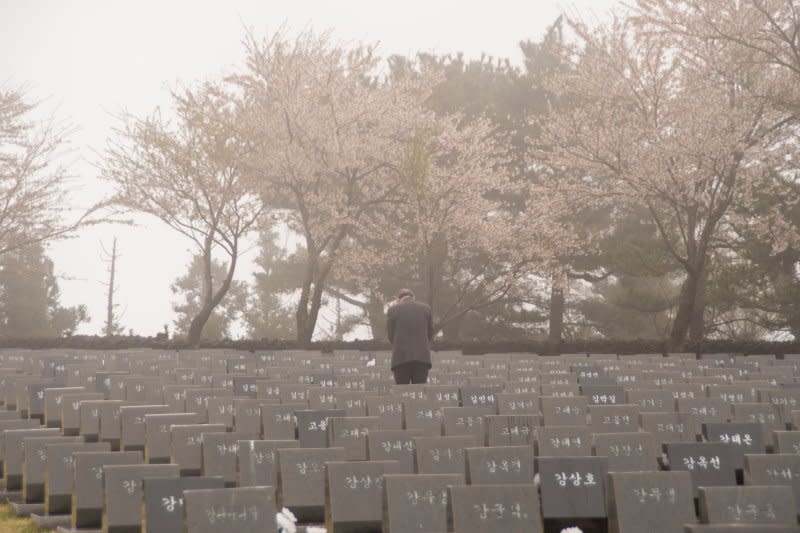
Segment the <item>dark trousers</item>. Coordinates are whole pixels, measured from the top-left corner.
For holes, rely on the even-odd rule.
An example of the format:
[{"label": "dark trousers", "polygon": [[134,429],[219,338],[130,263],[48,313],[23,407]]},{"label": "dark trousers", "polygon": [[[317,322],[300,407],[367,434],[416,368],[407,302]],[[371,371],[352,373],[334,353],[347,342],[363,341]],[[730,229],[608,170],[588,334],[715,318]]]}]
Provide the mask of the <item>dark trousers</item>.
[{"label": "dark trousers", "polygon": [[422,384],[427,383],[429,368],[428,364],[420,362],[413,361],[411,362],[403,363],[393,368],[393,371],[396,384]]}]

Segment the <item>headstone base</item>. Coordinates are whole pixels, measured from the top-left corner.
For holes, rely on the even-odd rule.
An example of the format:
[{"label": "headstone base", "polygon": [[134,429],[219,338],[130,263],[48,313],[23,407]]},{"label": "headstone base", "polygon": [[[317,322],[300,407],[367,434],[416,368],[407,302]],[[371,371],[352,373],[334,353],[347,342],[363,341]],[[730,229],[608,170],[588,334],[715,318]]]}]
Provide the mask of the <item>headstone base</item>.
[{"label": "headstone base", "polygon": [[14,502],[10,502],[10,504],[14,513],[17,517],[27,517],[33,514],[44,514],[44,503],[30,503]]},{"label": "headstone base", "polygon": [[31,518],[38,528],[43,529],[52,530],[61,527],[68,527],[71,521],[71,517],[69,514],[63,515],[44,515],[32,513]]}]

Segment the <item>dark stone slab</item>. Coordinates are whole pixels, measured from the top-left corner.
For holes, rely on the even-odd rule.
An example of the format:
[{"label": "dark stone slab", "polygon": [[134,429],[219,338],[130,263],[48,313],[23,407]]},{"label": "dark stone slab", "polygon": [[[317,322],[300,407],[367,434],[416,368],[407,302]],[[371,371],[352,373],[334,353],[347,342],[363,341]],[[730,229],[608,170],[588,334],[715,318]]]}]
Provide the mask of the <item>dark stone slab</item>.
[{"label": "dark stone slab", "polygon": [[233,378],[234,396],[239,397],[255,399],[257,396],[257,386],[256,382],[257,378],[254,376],[237,376]]},{"label": "dark stone slab", "polygon": [[415,464],[416,472],[422,474],[454,474],[465,475],[465,467],[464,448],[473,447],[479,444],[473,436],[463,436],[433,437],[414,437],[415,445]]},{"label": "dark stone slab", "polygon": [[787,453],[800,454],[800,431],[773,431],[773,446],[775,453],[785,454]]},{"label": "dark stone slab", "polygon": [[472,485],[489,485],[532,484],[534,479],[534,451],[532,446],[497,446],[495,447],[477,447],[464,449],[466,464],[466,483]]},{"label": "dark stone slab", "polygon": [[442,435],[443,414],[443,406],[431,399],[411,399],[403,401],[403,414],[404,428],[421,430],[425,436],[438,436]]},{"label": "dark stone slab", "polygon": [[184,425],[201,423],[201,418],[199,414],[193,412],[191,413],[178,413],[150,414],[144,415],[145,423],[145,461],[148,463],[165,463],[169,462],[170,455],[171,435],[171,425]]},{"label": "dark stone slab", "polygon": [[593,451],[595,456],[605,456],[608,460],[608,472],[656,471],[658,467],[655,450],[655,444],[651,434],[647,433],[607,433],[594,435]]},{"label": "dark stone slab", "polygon": [[495,414],[496,410],[491,406],[480,406],[476,407],[442,407],[443,419],[443,432],[445,436],[466,435],[474,436],[480,444],[484,444],[486,437],[486,431],[484,421],[484,416]]},{"label": "dark stone slab", "polygon": [[275,498],[275,489],[271,487],[247,487],[237,488],[194,490],[184,490],[184,510],[185,530],[189,533],[215,533],[221,531],[227,531],[239,533],[277,533],[275,515],[278,509]]},{"label": "dark stone slab", "polygon": [[287,507],[293,512],[300,522],[324,522],[325,504],[325,463],[331,461],[345,461],[345,450],[341,448],[294,448],[292,449],[278,449],[278,482],[279,492],[278,501],[279,507]]},{"label": "dark stone slab", "polygon": [[733,456],[732,445],[720,443],[702,442],[693,443],[664,443],[662,447],[669,463],[669,471],[689,471],[692,477],[692,482],[696,496],[698,487],[736,485],[736,479],[735,466]]},{"label": "dark stone slab", "polygon": [[796,503],[800,503],[800,455],[794,454],[747,454],[744,458],[744,473],[743,477],[745,485],[783,485],[792,487]]},{"label": "dark stone slab", "polygon": [[160,414],[170,412],[168,406],[164,405],[138,405],[134,406],[121,406],[120,411],[121,430],[120,437],[120,450],[129,451],[144,450],[146,438],[145,427],[145,415],[150,414]]},{"label": "dark stone slab", "polygon": [[71,393],[63,395],[60,407],[60,424],[63,434],[68,436],[72,435],[76,435],[80,434],[81,420],[80,402],[84,400],[101,400],[103,397],[101,393],[87,392],[81,393]]},{"label": "dark stone slab", "polygon": [[383,533],[422,531],[447,531],[447,514],[449,494],[447,487],[464,484],[463,476],[452,474],[386,474],[384,478],[383,511]]},{"label": "dark stone slab", "polygon": [[459,391],[461,405],[465,407],[495,407],[497,402],[496,394],[503,391],[504,385],[496,386],[469,386],[461,387]]},{"label": "dark stone slab", "polygon": [[75,394],[87,391],[84,387],[54,387],[48,388],[44,391],[44,422],[47,427],[61,427],[61,405],[65,394]]},{"label": "dark stone slab", "polygon": [[551,427],[545,426],[537,429],[537,455],[542,456],[562,457],[577,456],[591,456],[591,440],[589,428],[586,426],[561,426]]},{"label": "dark stone slab", "polygon": [[185,477],[181,478],[157,478],[143,479],[143,495],[142,533],[182,533],[184,524],[183,510],[185,490],[213,489],[224,489],[224,480],[219,477]]},{"label": "dark stone slab", "polygon": [[382,511],[384,474],[397,474],[399,469],[397,461],[333,461],[326,463],[326,509],[325,516],[326,530],[330,533],[349,533],[380,530],[383,517]]},{"label": "dark stone slab", "polygon": [[608,524],[610,533],[667,533],[680,532],[685,524],[695,522],[694,492],[692,486],[690,473],[686,472],[615,472],[608,475]]},{"label": "dark stone slab", "polygon": [[22,496],[25,503],[43,503],[45,496],[45,474],[47,458],[47,444],[83,442],[80,437],[72,437],[54,436],[52,437],[31,437],[22,439],[23,456],[22,481],[23,492]]},{"label": "dark stone slab", "polygon": [[731,445],[735,469],[743,469],[744,454],[759,454],[766,453],[765,444],[762,439],[762,429],[760,424],[736,422],[728,423],[703,423],[702,428],[704,438],[710,442],[719,442]]},{"label": "dark stone slab", "polygon": [[6,491],[11,491],[22,490],[22,480],[24,455],[23,446],[23,440],[32,437],[56,437],[60,436],[60,431],[56,428],[40,428],[38,429],[16,429],[4,431],[5,436],[3,468]]},{"label": "dark stone slab", "polygon": [[489,485],[474,485],[470,486],[450,486],[448,505],[449,530],[465,533],[539,533],[543,531],[536,486],[530,485],[507,485],[503,486]]},{"label": "dark stone slab", "polygon": [[670,412],[676,410],[676,402],[672,395],[669,391],[658,389],[642,389],[638,390],[630,390],[626,392],[626,399],[627,403],[637,405],[641,413],[650,412]]},{"label": "dark stone slab", "polygon": [[260,437],[262,433],[262,423],[261,406],[264,401],[255,399],[245,398],[238,398],[234,400],[234,417],[232,430],[237,433],[252,434]]},{"label": "dark stone slab", "polygon": [[486,445],[491,446],[530,445],[534,445],[537,421],[538,415],[504,415],[491,415],[485,416],[486,440]]},{"label": "dark stone slab", "polygon": [[367,400],[367,412],[369,416],[378,416],[380,420],[380,429],[403,429],[403,421],[404,421],[402,400],[397,397],[391,396],[382,396],[378,397],[369,397]]},{"label": "dark stone slab", "polygon": [[379,421],[379,417],[330,417],[327,430],[327,447],[340,447],[345,448],[347,459],[361,461],[367,460],[368,455],[367,442],[367,438],[370,432],[377,428]]},{"label": "dark stone slab", "polygon": [[277,486],[277,449],[299,448],[299,442],[295,440],[240,440],[238,444],[237,459],[237,478],[238,486]]},{"label": "dark stone slab", "polygon": [[102,521],[103,497],[103,467],[107,465],[138,464],[142,462],[142,452],[77,452],[73,454],[74,468],[74,478],[72,494],[72,517],[71,524],[73,528],[88,528],[99,527]]},{"label": "dark stone slab", "polygon": [[0,467],[2,467],[5,455],[5,431],[13,429],[41,429],[42,427],[37,420],[15,418],[11,420],[0,420]]},{"label": "dark stone slab", "polygon": [[540,484],[542,511],[543,518],[601,518],[606,516],[606,489],[607,459],[603,457],[537,457],[537,467],[540,477]]},{"label": "dark stone slab", "polygon": [[604,385],[598,385],[589,384],[580,386],[581,395],[585,397],[590,405],[613,405],[625,403],[625,392],[622,386],[612,384]]},{"label": "dark stone slab", "polygon": [[199,476],[202,471],[202,433],[214,433],[225,432],[225,426],[221,424],[183,424],[170,426],[170,462],[179,465],[181,470],[181,476]]},{"label": "dark stone slab", "polygon": [[579,426],[587,424],[587,411],[588,403],[585,397],[576,397],[564,398],[548,396],[542,396],[540,400],[544,426]]},{"label": "dark stone slab", "polygon": [[648,413],[640,413],[640,425],[642,430],[651,434],[657,444],[668,442],[696,442],[696,436],[691,423],[686,420],[686,415],[674,412],[666,413]]},{"label": "dark stone slab", "polygon": [[209,433],[203,432],[202,437],[202,472],[204,476],[220,476],[225,480],[226,486],[234,486],[237,478],[237,458],[239,441],[257,437],[257,435],[247,435],[223,432]]},{"label": "dark stone slab", "polygon": [[415,450],[414,439],[416,437],[422,436],[422,430],[372,430],[367,437],[368,453],[369,460],[394,460],[398,462],[399,471],[405,474],[413,474],[415,470],[414,454]]},{"label": "dark stone slab", "polygon": [[74,478],[74,453],[81,452],[111,452],[109,443],[90,443],[78,442],[76,443],[66,443],[50,444],[46,446],[46,455],[47,453],[45,480],[45,514],[50,515],[59,515],[64,514],[69,515],[71,507],[72,490]]},{"label": "dark stone slab", "polygon": [[729,487],[703,487],[699,489],[699,500],[700,522],[705,523],[747,523],[770,524],[797,524],[797,508],[791,487],[783,486],[733,486]]},{"label": "dark stone slab", "polygon": [[103,503],[102,524],[104,533],[132,533],[141,531],[142,513],[142,486],[143,480],[151,478],[179,478],[179,469],[178,465],[159,464],[159,465],[149,464],[145,465],[103,465]]},{"label": "dark stone slab", "polygon": [[637,406],[630,404],[618,404],[616,405],[593,405],[589,406],[589,413],[591,422],[590,426],[592,433],[614,433],[635,432],[639,431],[639,410]]},{"label": "dark stone slab", "polygon": [[296,404],[266,405],[262,405],[261,409],[262,425],[262,437],[266,440],[292,440],[297,438],[297,421],[294,411],[308,409],[305,404],[294,403]]},{"label": "dark stone slab", "polygon": [[344,410],[334,409],[327,410],[301,410],[295,411],[297,422],[297,433],[301,448],[323,448],[327,446],[327,430],[329,417],[344,417]]}]

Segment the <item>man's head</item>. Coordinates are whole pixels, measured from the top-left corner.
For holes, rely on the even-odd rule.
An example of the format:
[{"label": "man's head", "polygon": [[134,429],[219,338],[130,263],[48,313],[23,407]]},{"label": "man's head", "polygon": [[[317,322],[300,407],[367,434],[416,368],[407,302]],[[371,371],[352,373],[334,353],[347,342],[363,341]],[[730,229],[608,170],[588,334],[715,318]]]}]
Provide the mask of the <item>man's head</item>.
[{"label": "man's head", "polygon": [[415,299],[414,292],[410,289],[404,288],[399,291],[397,295],[397,302],[402,302]]}]

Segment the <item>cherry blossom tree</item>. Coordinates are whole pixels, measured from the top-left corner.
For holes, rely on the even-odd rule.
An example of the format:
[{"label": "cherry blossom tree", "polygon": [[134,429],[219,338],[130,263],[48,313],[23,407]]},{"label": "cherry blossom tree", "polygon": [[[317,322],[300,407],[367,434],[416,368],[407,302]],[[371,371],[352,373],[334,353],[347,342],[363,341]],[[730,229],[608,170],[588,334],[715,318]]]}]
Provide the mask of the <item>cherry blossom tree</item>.
[{"label": "cherry blossom tree", "polygon": [[[248,190],[243,180],[244,161],[250,149],[249,141],[239,135],[238,123],[243,120],[243,110],[235,97],[217,85],[209,83],[174,95],[176,122],[164,119],[158,112],[146,118],[128,116],[107,149],[103,166],[103,176],[116,186],[115,204],[124,209],[148,214],[156,217],[191,241],[202,262],[202,288],[196,311],[188,326],[187,339],[192,346],[200,341],[203,327],[229,291],[242,249],[242,239],[257,226],[264,209],[260,196]],[[226,270],[223,279],[214,280],[214,251],[225,255]]]},{"label": "cherry blossom tree", "polygon": [[337,45],[327,36],[308,31],[291,40],[281,32],[262,40],[251,37],[247,42],[247,71],[232,79],[242,90],[249,117],[244,126],[257,145],[255,154],[248,161],[252,183],[263,195],[273,211],[302,241],[303,277],[295,315],[297,340],[307,343],[312,339],[327,286],[355,232],[371,214],[385,208],[393,195],[394,179],[406,141],[412,136],[415,119],[425,112],[421,105],[435,80],[420,76],[390,83],[377,77],[381,62],[372,47],[357,45],[347,48]]},{"label": "cherry blossom tree", "polygon": [[0,254],[29,247],[43,242],[69,237],[80,227],[101,222],[98,213],[103,206],[102,201],[80,212],[74,205],[74,200],[70,198],[70,185],[72,180],[67,171],[66,164],[68,128],[52,120],[36,120],[33,115],[37,112],[37,104],[31,102],[21,90],[0,87]]},{"label": "cherry blossom tree", "polygon": [[724,240],[735,215],[733,207],[751,203],[757,191],[763,192],[774,186],[773,169],[785,165],[789,147],[782,142],[792,118],[757,96],[758,91],[744,90],[743,83],[768,85],[775,79],[769,66],[759,62],[739,63],[732,47],[722,40],[670,40],[648,27],[617,19],[613,23],[592,29],[572,21],[575,38],[561,50],[569,70],[554,76],[549,82],[553,93],[574,103],[569,109],[553,113],[541,122],[542,136],[537,156],[553,169],[571,172],[553,172],[552,188],[567,192],[572,198],[625,213],[643,205],[658,230],[661,243],[682,267],[685,275],[670,336],[673,345],[681,345],[688,333],[694,341],[703,338],[704,293],[713,250]]}]

